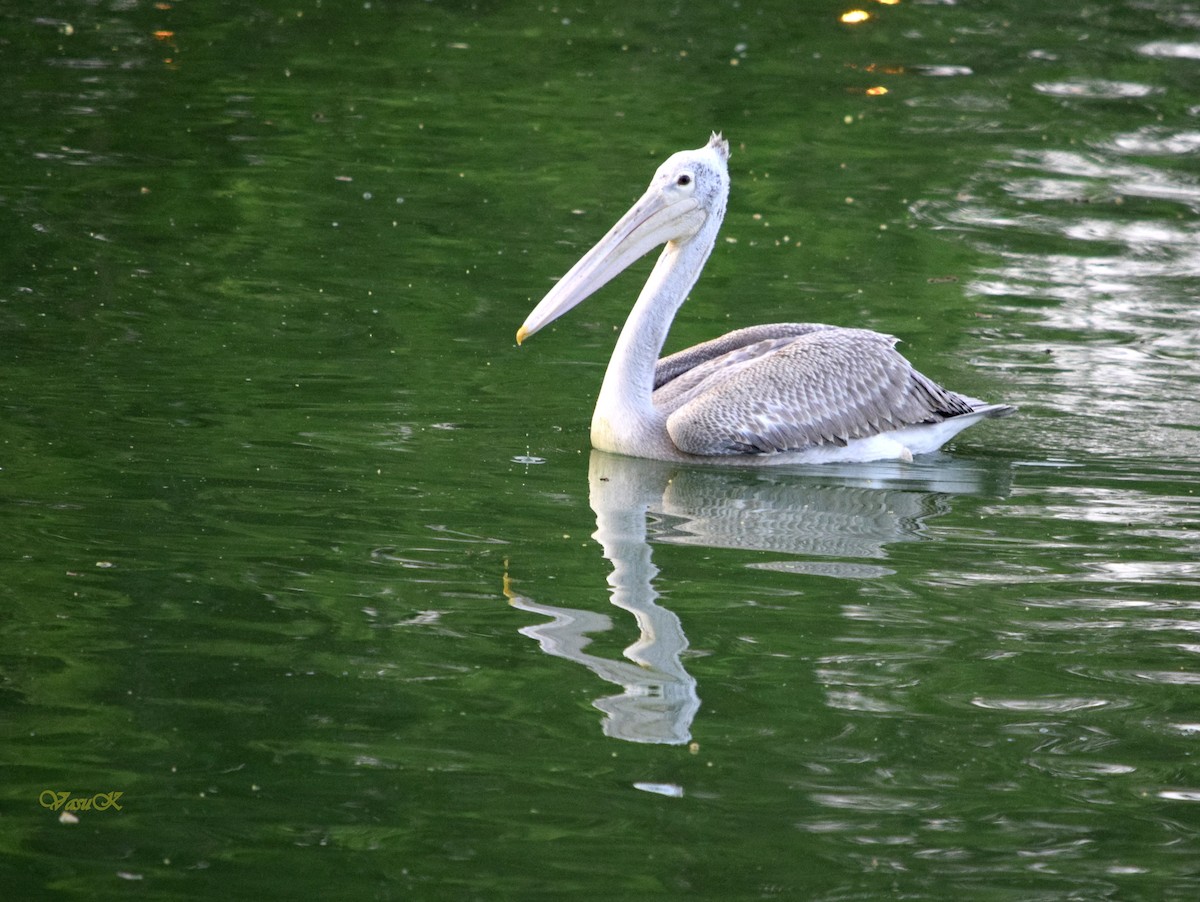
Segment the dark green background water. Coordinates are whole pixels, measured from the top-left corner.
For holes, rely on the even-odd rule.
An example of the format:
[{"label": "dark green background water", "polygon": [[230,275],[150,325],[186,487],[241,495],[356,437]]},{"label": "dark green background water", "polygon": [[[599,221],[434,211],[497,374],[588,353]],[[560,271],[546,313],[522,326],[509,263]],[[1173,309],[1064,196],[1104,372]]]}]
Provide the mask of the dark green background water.
[{"label": "dark green background water", "polygon": [[[488,899],[641,898],[1192,900],[1200,893],[1200,463],[1200,225],[1200,6],[1171,2],[863,4],[875,18],[855,27],[837,21],[851,3],[525,3],[0,1],[0,524],[6,547],[0,579],[0,880],[6,898]],[[818,320],[897,333],[917,366],[957,390],[1021,405],[1019,417],[970,429],[945,453],[915,464],[767,473],[680,470],[590,455],[586,428],[605,362],[646,263],[518,351],[512,334],[539,297],[636,197],[667,153],[702,144],[714,128],[731,138],[733,192],[723,240],[671,336],[672,350],[754,322]],[[122,794],[120,811],[80,811],[73,825],[39,803],[44,790]]]}]

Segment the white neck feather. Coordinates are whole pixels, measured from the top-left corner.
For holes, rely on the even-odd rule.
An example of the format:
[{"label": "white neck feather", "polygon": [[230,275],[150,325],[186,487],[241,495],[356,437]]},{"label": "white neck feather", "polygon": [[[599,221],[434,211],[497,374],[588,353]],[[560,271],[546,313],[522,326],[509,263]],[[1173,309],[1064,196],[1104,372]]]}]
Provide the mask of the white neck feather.
[{"label": "white neck feather", "polygon": [[675,315],[688,296],[714,246],[723,211],[716,211],[693,237],[684,243],[667,242],[622,329],[605,375],[592,420],[591,435],[593,446],[607,451],[643,457],[671,458],[680,456],[666,432],[666,418],[655,408],[652,400],[655,366]]}]

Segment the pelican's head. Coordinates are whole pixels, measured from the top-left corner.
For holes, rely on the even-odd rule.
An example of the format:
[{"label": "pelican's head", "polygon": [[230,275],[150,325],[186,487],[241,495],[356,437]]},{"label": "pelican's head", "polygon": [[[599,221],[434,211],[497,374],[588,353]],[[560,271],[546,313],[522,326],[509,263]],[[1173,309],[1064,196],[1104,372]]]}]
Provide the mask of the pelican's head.
[{"label": "pelican's head", "polygon": [[517,344],[581,302],[638,259],[657,247],[667,243],[683,244],[695,238],[707,223],[713,223],[712,234],[724,215],[729,189],[728,166],[729,144],[719,133],[713,133],[705,147],[673,154],[658,169],[645,193],[605,236],[570,269],[529,315],[517,334]]}]

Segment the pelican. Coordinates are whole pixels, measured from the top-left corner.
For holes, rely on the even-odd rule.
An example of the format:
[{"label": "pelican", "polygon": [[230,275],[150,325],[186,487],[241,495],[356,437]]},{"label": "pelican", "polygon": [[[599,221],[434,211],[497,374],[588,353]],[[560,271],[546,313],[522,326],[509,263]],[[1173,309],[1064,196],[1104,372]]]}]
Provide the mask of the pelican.
[{"label": "pelican", "polygon": [[620,332],[601,387],[591,423],[591,442],[597,449],[635,457],[677,461],[758,464],[911,460],[914,455],[934,452],[960,431],[982,419],[1006,416],[1016,409],[1008,404],[988,404],[945,389],[917,371],[895,348],[898,338],[868,330],[817,324],[785,323],[751,326],[658,359],[675,314],[687,298],[715,244],[727,206],[729,145],[720,133],[713,133],[705,147],[673,154],[658,169],[645,193],[605,236],[572,267],[531,312],[516,334],[517,345],[586,299],[639,258],[666,244]]}]

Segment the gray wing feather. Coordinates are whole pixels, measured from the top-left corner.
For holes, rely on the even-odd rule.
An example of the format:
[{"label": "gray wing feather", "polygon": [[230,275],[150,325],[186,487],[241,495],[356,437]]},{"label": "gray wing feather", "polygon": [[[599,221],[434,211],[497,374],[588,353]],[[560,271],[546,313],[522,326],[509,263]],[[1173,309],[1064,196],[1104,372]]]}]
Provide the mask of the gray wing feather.
[{"label": "gray wing feather", "polygon": [[658,390],[681,375],[693,370],[704,363],[766,340],[789,339],[815,331],[839,328],[830,325],[807,323],[775,323],[757,325],[733,331],[718,338],[693,346],[660,359],[656,365],[654,388]]},{"label": "gray wing feather", "polygon": [[745,344],[722,356],[712,357],[668,382],[655,395],[655,404],[668,415],[667,429],[676,446],[688,454],[713,455],[800,450],[823,445],[845,445],[848,441],[915,424],[934,423],[975,410],[969,400],[945,389],[918,373],[894,347],[896,338],[867,330],[824,327],[807,329],[790,337],[776,337]]}]

